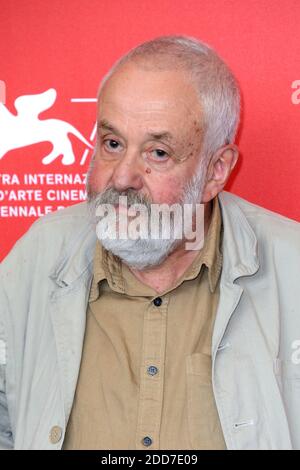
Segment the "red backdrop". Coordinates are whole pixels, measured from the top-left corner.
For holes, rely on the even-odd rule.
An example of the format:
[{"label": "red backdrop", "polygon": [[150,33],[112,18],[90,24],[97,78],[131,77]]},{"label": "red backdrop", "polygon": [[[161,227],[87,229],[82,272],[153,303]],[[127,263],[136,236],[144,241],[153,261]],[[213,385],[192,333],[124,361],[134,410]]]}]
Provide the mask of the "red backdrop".
[{"label": "red backdrop", "polygon": [[[50,0],[2,0],[0,6],[0,55],[1,59],[0,80],[0,219],[1,227],[0,259],[4,257],[14,243],[27,229],[37,217],[57,208],[79,202],[83,197],[83,182],[91,152],[87,141],[92,142],[96,106],[94,100],[100,79],[118,57],[137,44],[153,37],[166,34],[184,34],[196,37],[212,45],[228,63],[240,82],[243,94],[242,124],[238,138],[241,151],[241,159],[227,187],[231,191],[253,202],[300,221],[299,149],[300,145],[300,0]],[[43,160],[53,150],[51,163]]]}]

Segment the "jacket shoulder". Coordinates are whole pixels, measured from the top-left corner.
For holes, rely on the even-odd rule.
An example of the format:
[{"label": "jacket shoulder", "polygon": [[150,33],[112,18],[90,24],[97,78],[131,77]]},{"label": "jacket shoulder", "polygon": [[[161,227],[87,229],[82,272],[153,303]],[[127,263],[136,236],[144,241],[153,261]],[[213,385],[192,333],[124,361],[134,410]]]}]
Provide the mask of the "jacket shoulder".
[{"label": "jacket shoulder", "polygon": [[264,239],[271,243],[287,243],[291,246],[297,247],[300,251],[300,223],[294,220],[260,206],[248,201],[241,197],[225,191],[224,190],[221,194],[222,205],[226,207],[234,206],[238,208],[246,218],[248,222],[258,239]]},{"label": "jacket shoulder", "polygon": [[89,210],[87,202],[82,202],[56,211],[46,215],[40,218],[34,222],[30,229],[31,230],[42,228],[46,225],[65,224],[75,223],[80,223],[80,219],[85,219],[89,218]]},{"label": "jacket shoulder", "polygon": [[75,226],[81,225],[84,220],[87,221],[90,219],[88,206],[86,202],[84,202],[64,208],[43,216],[35,221],[28,230],[16,243],[16,246],[22,240],[27,238],[32,237],[41,232],[44,232],[52,237],[57,229],[61,236],[65,235],[67,236],[72,226],[77,227]]},{"label": "jacket shoulder", "polygon": [[80,233],[84,230],[86,231],[90,230],[90,222],[89,211],[87,203],[83,202],[57,211],[46,215],[35,221],[29,229],[15,244],[12,249],[1,264],[2,270],[14,264],[20,264],[21,260],[23,265],[31,265],[38,258],[43,258],[45,265],[52,262],[64,252],[67,247],[72,245],[72,240]]}]

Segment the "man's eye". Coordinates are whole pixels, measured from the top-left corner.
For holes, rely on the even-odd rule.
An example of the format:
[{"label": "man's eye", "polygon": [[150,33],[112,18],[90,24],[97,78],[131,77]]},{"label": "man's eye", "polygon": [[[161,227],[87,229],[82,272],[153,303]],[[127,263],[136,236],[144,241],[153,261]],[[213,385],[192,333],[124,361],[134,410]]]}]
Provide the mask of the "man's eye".
[{"label": "man's eye", "polygon": [[108,151],[115,151],[119,150],[120,144],[116,140],[112,139],[108,139],[103,142],[105,147]]},{"label": "man's eye", "polygon": [[155,149],[150,152],[152,156],[158,160],[161,159],[161,160],[165,160],[169,156],[167,152],[161,149]]}]

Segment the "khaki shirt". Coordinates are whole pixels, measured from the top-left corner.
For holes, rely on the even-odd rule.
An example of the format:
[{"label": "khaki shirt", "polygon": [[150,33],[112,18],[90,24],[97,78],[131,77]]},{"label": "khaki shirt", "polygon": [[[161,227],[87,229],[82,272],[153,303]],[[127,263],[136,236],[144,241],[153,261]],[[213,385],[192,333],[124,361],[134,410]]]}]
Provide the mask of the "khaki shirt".
[{"label": "khaki shirt", "polygon": [[90,294],[84,343],[80,371],[75,396],[64,443],[63,449],[140,449],[144,450],[165,449],[226,449],[213,394],[211,379],[211,342],[216,310],[219,298],[219,282],[222,265],[221,241],[223,229],[218,199],[214,197],[211,224],[203,247],[192,264],[174,286],[160,294],[137,279],[125,264],[97,244],[94,261],[94,275]]}]

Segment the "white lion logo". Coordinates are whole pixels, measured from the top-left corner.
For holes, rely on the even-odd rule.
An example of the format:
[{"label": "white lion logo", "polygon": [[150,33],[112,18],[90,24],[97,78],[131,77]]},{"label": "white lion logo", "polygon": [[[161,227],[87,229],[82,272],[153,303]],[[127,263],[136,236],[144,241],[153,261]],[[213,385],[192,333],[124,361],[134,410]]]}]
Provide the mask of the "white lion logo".
[{"label": "white lion logo", "polygon": [[68,133],[72,133],[88,147],[92,149],[92,146],[74,126],[62,120],[56,119],[46,119],[42,120],[38,117],[41,112],[49,108],[54,104],[57,95],[55,89],[49,89],[41,94],[19,96],[15,101],[14,106],[17,111],[17,115],[12,114],[1,101],[0,104],[0,160],[8,151],[36,143],[48,141],[52,143],[53,147],[51,153],[42,159],[43,164],[49,164],[62,155],[62,164],[69,165],[75,163],[75,157],[71,143],[68,137]]}]

